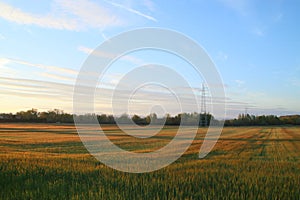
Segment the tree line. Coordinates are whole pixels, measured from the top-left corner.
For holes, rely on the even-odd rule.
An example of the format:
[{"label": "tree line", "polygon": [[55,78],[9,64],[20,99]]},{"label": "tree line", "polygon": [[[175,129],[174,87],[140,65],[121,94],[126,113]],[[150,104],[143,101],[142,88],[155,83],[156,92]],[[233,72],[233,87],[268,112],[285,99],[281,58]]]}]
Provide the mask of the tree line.
[{"label": "tree line", "polygon": [[275,115],[264,115],[258,116],[246,114],[240,114],[239,113],[238,118],[227,120],[226,120],[224,125],[227,126],[259,126],[278,125],[300,125],[300,115],[293,115],[281,116],[279,117]]},{"label": "tree line", "polygon": [[[114,124],[118,123],[125,124],[132,122],[139,125],[157,124],[174,125],[181,125],[179,124],[187,125],[191,125],[208,126],[212,122],[216,123],[217,122],[211,114],[207,113],[201,114],[195,112],[193,113],[183,113],[172,116],[168,114],[163,117],[159,117],[154,113],[148,115],[144,117],[137,115],[130,116],[127,114],[123,114],[120,116],[116,116],[105,114],[92,114],[76,115],[76,118],[84,120],[88,122],[91,117],[97,118],[98,122],[102,124]],[[12,113],[0,113],[0,122],[24,122],[47,123],[74,123],[74,115],[66,113],[62,110],[57,109],[46,111],[40,112],[36,109],[32,109],[25,111],[21,111],[14,114]]]},{"label": "tree line", "polygon": [[[116,122],[126,124],[133,122],[139,125],[157,124],[174,125],[192,125],[207,126],[211,124],[215,125],[222,124],[222,122],[215,119],[211,114],[207,113],[200,114],[195,112],[193,113],[181,113],[174,116],[168,114],[163,117],[159,117],[154,113],[148,115],[144,117],[137,115],[130,116],[127,114],[123,114],[120,116],[116,116],[105,114],[94,114],[76,115],[77,118],[88,121],[89,118],[92,117],[97,119],[99,123],[104,124],[116,124]],[[74,123],[74,115],[66,113],[62,110],[57,109],[46,111],[40,112],[36,109],[32,109],[25,111],[21,111],[14,114],[12,113],[0,113],[0,122],[24,122],[47,123]],[[237,118],[226,120],[225,119],[224,126],[255,126],[278,125],[300,125],[300,115],[279,116],[273,115],[264,115],[258,116],[246,114],[240,114]]]},{"label": "tree line", "polygon": [[14,114],[12,113],[0,113],[0,122],[26,122],[47,123],[58,123],[56,122],[63,123],[73,123],[73,116],[72,114],[64,113],[64,111],[59,109],[50,110],[48,111],[40,112],[36,109],[32,109],[25,111],[21,111]]}]

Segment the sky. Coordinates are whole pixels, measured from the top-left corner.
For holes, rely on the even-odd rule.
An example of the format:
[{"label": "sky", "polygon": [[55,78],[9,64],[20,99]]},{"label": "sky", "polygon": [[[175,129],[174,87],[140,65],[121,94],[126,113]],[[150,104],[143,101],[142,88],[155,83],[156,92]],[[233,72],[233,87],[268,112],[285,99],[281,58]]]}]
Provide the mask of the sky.
[{"label": "sky", "polygon": [[[0,0],[0,112],[14,112],[35,108],[40,110],[61,109],[67,112],[73,112],[73,91],[77,76],[88,55],[97,47],[106,40],[123,32],[138,28],[151,27],[163,28],[176,31],[191,38],[203,47],[214,63],[222,78],[226,96],[225,98],[227,118],[235,117],[240,113],[246,113],[257,115],[267,114],[284,115],[300,113],[300,106],[299,102],[300,94],[300,24],[299,1],[285,0],[213,0],[209,1],[199,0],[182,1],[128,0],[123,1],[109,0],[80,0],[76,1],[54,0],[37,1],[33,0],[22,1],[8,0]],[[111,113],[110,99],[113,91],[123,77],[136,67],[143,64],[152,63],[157,63],[170,66],[189,82],[199,100],[201,99],[200,88],[206,77],[197,76],[189,64],[172,54],[160,51],[146,50],[141,50],[122,57],[111,66],[103,78],[103,83],[96,96],[97,111],[101,113]],[[172,95],[166,95],[170,90],[156,86],[145,86],[133,99],[130,104],[132,113],[145,114],[149,111],[162,112],[164,109],[172,114],[178,112],[178,104]],[[191,108],[185,111],[191,112],[196,109]],[[163,77],[171,82],[173,78]],[[176,79],[173,88],[176,92]],[[153,106],[160,104],[167,107]],[[101,56],[108,56],[102,52]],[[210,106],[208,102],[208,112]]]}]

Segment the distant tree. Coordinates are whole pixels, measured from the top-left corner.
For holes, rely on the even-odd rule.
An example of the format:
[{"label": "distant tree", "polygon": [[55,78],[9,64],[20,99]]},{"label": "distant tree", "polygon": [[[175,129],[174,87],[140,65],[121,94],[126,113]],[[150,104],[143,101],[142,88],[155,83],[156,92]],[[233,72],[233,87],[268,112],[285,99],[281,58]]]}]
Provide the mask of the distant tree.
[{"label": "distant tree", "polygon": [[145,118],[146,122],[146,124],[151,124],[149,123],[157,124],[158,123],[158,119],[157,114],[153,113],[149,114],[151,115],[146,116],[146,120]]},{"label": "distant tree", "polygon": [[123,114],[119,117],[117,119],[118,123],[125,124],[126,124],[130,123],[130,119],[128,115],[128,114],[125,113]]},{"label": "distant tree", "polygon": [[64,123],[74,123],[73,116],[72,114],[64,113],[62,114],[61,115],[61,121],[59,122]]},{"label": "distant tree", "polygon": [[146,125],[147,123],[147,122],[146,118],[143,118],[135,114],[136,115],[131,116],[133,117],[131,118],[134,123],[140,125]]},{"label": "distant tree", "polygon": [[0,116],[0,122],[6,122],[15,121],[16,119],[15,120],[15,115],[11,113],[1,113]]},{"label": "distant tree", "polygon": [[31,110],[17,112],[16,115],[16,119],[21,120],[19,121],[30,122],[37,122],[38,120],[37,121],[38,117],[38,113],[37,109],[32,108]]},{"label": "distant tree", "polygon": [[282,116],[279,118],[284,124],[295,125],[300,125],[300,115],[288,115],[286,116]]},{"label": "distant tree", "polygon": [[97,117],[100,124],[115,124],[115,121],[113,115],[112,115],[100,114],[102,115],[98,115]]}]

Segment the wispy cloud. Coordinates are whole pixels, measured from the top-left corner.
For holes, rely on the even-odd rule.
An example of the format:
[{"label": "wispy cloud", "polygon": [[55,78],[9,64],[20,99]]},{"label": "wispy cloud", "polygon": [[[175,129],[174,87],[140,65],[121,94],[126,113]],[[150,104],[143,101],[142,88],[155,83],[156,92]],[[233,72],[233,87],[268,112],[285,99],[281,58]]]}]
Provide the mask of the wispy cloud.
[{"label": "wispy cloud", "polygon": [[248,14],[248,10],[249,2],[248,0],[219,0],[221,3],[228,7],[232,9],[236,12],[242,15],[246,15]]},{"label": "wispy cloud", "polygon": [[57,81],[67,81],[74,82],[77,74],[78,74],[78,71],[69,68],[65,68],[61,67],[48,65],[33,63],[22,60],[9,58],[0,58],[0,70],[1,68],[0,76],[11,77],[16,77],[14,78],[20,77],[24,77],[24,72],[22,72],[10,66],[12,64],[16,64],[32,68],[40,69],[38,71],[34,71],[34,75],[35,74],[39,77],[44,77],[52,79],[54,79]]},{"label": "wispy cloud", "polygon": [[[94,49],[82,46],[79,46],[77,49],[82,52],[88,54],[92,54],[96,56],[112,59],[114,59],[117,55],[111,53],[100,51],[94,50]],[[134,64],[140,65],[146,62],[136,57],[128,55],[124,55],[119,59],[130,62]]]},{"label": "wispy cloud", "polygon": [[49,79],[49,78],[52,79],[65,81],[74,82],[75,80],[75,78],[73,78],[61,75],[54,74],[45,72],[40,72],[42,73],[38,73],[39,75]]},{"label": "wispy cloud", "polygon": [[[26,101],[26,106],[41,108],[46,106],[46,109],[50,109],[55,108],[59,105],[63,105],[63,108],[71,108],[73,93],[73,84],[68,84],[46,81],[34,80],[18,78],[14,78],[0,77],[0,96],[2,100],[10,96],[11,100],[24,106],[24,101]],[[154,105],[161,105],[166,108],[167,112],[177,115],[179,106],[176,100],[172,99],[173,96],[169,93],[156,87],[147,87],[142,89],[131,98],[129,104],[130,108],[130,112],[144,115],[149,114],[146,108],[150,108]],[[259,105],[255,103],[245,103],[245,101],[241,101],[228,98],[218,98],[213,101],[207,101],[207,106],[217,106],[220,104],[226,103],[226,108],[230,117],[236,117],[238,113],[243,113],[247,106],[249,113],[257,114],[269,112],[271,113],[279,109],[271,107]],[[95,108],[100,111],[106,113],[111,113],[112,104],[111,100],[113,96],[114,88],[96,88],[95,95]],[[119,91],[115,103],[124,103],[124,99],[130,91]],[[191,99],[194,97],[188,96],[183,96],[183,104],[187,105],[191,104]],[[185,93],[184,89],[175,87],[171,89],[182,95]],[[253,94],[246,94],[252,97],[264,97],[265,95],[261,93],[257,93]],[[195,111],[196,107],[190,107],[190,110],[184,110],[184,112],[191,112]],[[125,110],[116,108],[117,114],[122,114]],[[217,110],[213,115],[218,116]],[[287,109],[285,108],[279,108],[282,109]]]},{"label": "wispy cloud", "polygon": [[97,28],[103,28],[111,26],[117,26],[122,25],[122,19],[113,12],[107,8],[103,6],[92,1],[86,0],[67,1],[63,0],[55,0],[55,2],[58,6],[62,8],[63,12],[63,13],[67,14],[70,13],[77,17],[77,19],[78,23],[82,26]]},{"label": "wispy cloud", "polygon": [[6,92],[2,92],[2,95],[12,94],[17,95],[21,97],[27,94],[32,96],[30,97],[34,97],[35,95],[48,97],[48,96],[52,96],[58,100],[62,97],[66,97],[71,98],[73,90],[73,86],[71,85],[65,84],[46,81],[42,81],[26,79],[0,77],[0,89]]},{"label": "wispy cloud", "polygon": [[[49,28],[63,30],[79,31],[84,30],[91,28],[95,28],[101,30],[110,27],[114,27],[123,26],[129,22],[124,21],[125,19],[117,12],[112,7],[117,7],[144,18],[153,21],[158,21],[153,17],[141,12],[130,7],[125,6],[121,4],[106,0],[105,1],[110,5],[101,4],[97,1],[85,0],[68,1],[62,0],[53,0],[50,9],[49,13],[42,14],[38,14],[27,12],[19,8],[7,3],[0,2],[0,17],[9,21],[21,24],[29,25],[33,25],[45,28]],[[149,9],[153,9],[153,3],[149,0],[144,2],[144,5]],[[3,38],[0,33],[0,39],[4,39]]]},{"label": "wispy cloud", "polygon": [[77,75],[78,71],[68,68],[66,68],[55,66],[41,64],[33,63],[22,60],[15,59],[9,58],[1,58],[0,61],[2,60],[2,62],[11,63],[11,62],[20,64],[32,67],[40,68],[41,69],[48,70],[50,71],[64,74]]},{"label": "wispy cloud", "polygon": [[16,8],[8,4],[1,2],[0,3],[0,17],[1,17],[9,21],[16,22],[14,23],[22,24],[35,25],[47,28],[63,29],[72,30],[77,30],[79,29],[79,25],[76,21],[69,18],[59,17],[55,16],[52,12],[46,15],[38,15],[30,13],[25,12],[18,8]]},{"label": "wispy cloud", "polygon": [[4,76],[8,77],[15,76],[17,74],[17,70],[14,69],[7,66],[7,65],[12,62],[8,59],[4,58],[0,58],[0,76]]},{"label": "wispy cloud", "polygon": [[219,2],[237,14],[237,16],[243,20],[245,25],[251,34],[260,37],[266,36],[268,32],[268,29],[275,25],[281,21],[282,21],[283,15],[279,5],[279,1],[274,2],[274,4],[267,4],[268,8],[264,8],[270,10],[268,16],[266,16],[266,10],[256,8],[259,6],[259,1],[243,0],[218,0]]},{"label": "wispy cloud", "polygon": [[101,35],[104,40],[108,40],[107,36],[102,32]]},{"label": "wispy cloud", "polygon": [[72,104],[73,85],[44,81],[32,80],[28,79],[16,78],[0,77],[0,99],[2,107],[0,107],[1,111],[0,112],[12,112],[27,109],[25,108],[51,109],[56,108],[65,109],[69,112],[71,112]]},{"label": "wispy cloud", "polygon": [[35,14],[23,11],[20,9],[6,3],[0,2],[0,17],[13,22],[20,24],[34,25],[46,28],[73,30],[77,31],[82,30],[88,28],[98,28],[102,29],[108,27],[114,26],[118,26],[122,24],[122,19],[120,18],[108,9],[93,2],[92,1],[84,0],[71,1],[55,0],[51,8],[50,12],[42,15],[40,14]]},{"label": "wispy cloud", "polygon": [[[108,0],[103,0],[106,2],[116,7],[118,7],[126,10],[127,11],[140,16],[152,21],[157,22],[157,21],[158,20],[153,17],[143,13],[139,11],[129,7],[124,6],[124,5],[113,2]],[[148,6],[150,6],[150,2],[148,2]]]}]

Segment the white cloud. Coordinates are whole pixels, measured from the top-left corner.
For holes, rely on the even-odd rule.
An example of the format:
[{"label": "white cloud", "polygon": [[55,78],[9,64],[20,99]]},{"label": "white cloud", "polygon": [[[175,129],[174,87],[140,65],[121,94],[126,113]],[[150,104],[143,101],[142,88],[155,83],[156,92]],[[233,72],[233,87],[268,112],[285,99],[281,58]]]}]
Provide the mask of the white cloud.
[{"label": "white cloud", "polygon": [[[117,7],[125,10],[129,12],[147,19],[153,21],[157,21],[154,17],[150,16],[132,8],[110,1],[104,0],[110,5],[100,5],[97,1],[85,0],[68,1],[62,0],[53,0],[52,5],[49,12],[44,14],[38,14],[27,12],[4,2],[0,2],[0,17],[9,21],[14,22],[19,24],[34,25],[39,26],[45,28],[49,28],[63,30],[67,30],[78,31],[85,30],[90,28],[94,28],[102,30],[109,27],[114,27],[123,26],[129,22],[124,21],[125,18],[123,17],[111,7]],[[149,0],[144,2],[144,4],[148,9],[153,10],[153,4]],[[0,39],[3,38],[0,34]]]},{"label": "white cloud", "polygon": [[70,13],[77,17],[78,22],[79,21],[80,26],[86,26],[94,28],[103,28],[111,26],[117,26],[122,24],[122,20],[108,9],[94,2],[86,0],[67,1],[63,0],[55,0],[56,4],[61,7],[65,14],[66,13]]},{"label": "white cloud", "polygon": [[[112,1],[104,0],[105,1],[110,4],[116,7],[118,7],[126,10],[127,11],[140,16],[145,18],[149,20],[157,22],[157,20],[153,17],[148,15],[136,10],[129,7],[124,6],[124,5],[113,2]],[[149,6],[149,3],[148,4]]]},{"label": "white cloud", "polygon": [[107,27],[118,26],[123,23],[121,18],[120,18],[104,7],[90,1],[86,0],[68,1],[56,0],[52,3],[54,4],[52,8],[49,13],[41,15],[42,14],[35,14],[23,11],[6,3],[0,2],[0,17],[13,22],[20,24],[36,25],[41,27],[48,28],[58,29],[73,30],[77,31],[88,28],[98,28],[102,29]]},{"label": "white cloud", "polygon": [[48,28],[62,29],[73,30],[78,30],[78,25],[76,21],[71,19],[54,16],[54,15],[50,13],[45,15],[37,15],[29,13],[23,12],[23,11],[8,4],[1,2],[0,3],[0,17],[1,17],[9,21],[11,21],[20,24],[24,24],[35,25]]}]

